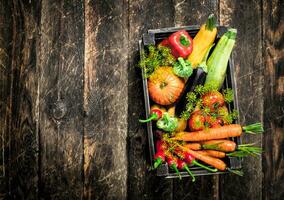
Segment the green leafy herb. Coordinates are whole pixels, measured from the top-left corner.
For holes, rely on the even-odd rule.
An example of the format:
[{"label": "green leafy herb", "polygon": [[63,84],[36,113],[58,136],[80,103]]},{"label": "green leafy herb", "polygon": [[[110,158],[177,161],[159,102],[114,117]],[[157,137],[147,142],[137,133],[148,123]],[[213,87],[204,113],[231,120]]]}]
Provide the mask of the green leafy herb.
[{"label": "green leafy herb", "polygon": [[195,93],[200,95],[201,96],[211,91],[216,91],[216,88],[214,84],[210,85],[212,84],[209,84],[205,86],[201,85],[197,85],[194,90]]},{"label": "green leafy herb", "polygon": [[186,98],[188,102],[195,103],[197,99],[197,97],[195,93],[193,92],[188,92]]},{"label": "green leafy herb", "polygon": [[209,107],[204,107],[203,111],[204,111],[205,114],[209,115],[211,111]]},{"label": "green leafy herb", "polygon": [[233,102],[234,98],[234,96],[233,92],[231,88],[228,88],[223,91],[224,98],[226,103],[230,103]]},{"label": "green leafy herb", "polygon": [[175,58],[171,53],[171,49],[170,48],[159,45],[160,46],[156,47],[153,45],[149,45],[147,50],[143,53],[142,53],[140,62],[139,63],[139,67],[143,69],[144,69],[144,75],[147,79],[158,67],[163,66],[170,66],[174,64],[176,59]]},{"label": "green leafy herb", "polygon": [[232,112],[227,115],[223,115],[222,117],[224,122],[224,124],[232,124],[234,120],[238,118],[238,114],[237,110],[234,109]]}]

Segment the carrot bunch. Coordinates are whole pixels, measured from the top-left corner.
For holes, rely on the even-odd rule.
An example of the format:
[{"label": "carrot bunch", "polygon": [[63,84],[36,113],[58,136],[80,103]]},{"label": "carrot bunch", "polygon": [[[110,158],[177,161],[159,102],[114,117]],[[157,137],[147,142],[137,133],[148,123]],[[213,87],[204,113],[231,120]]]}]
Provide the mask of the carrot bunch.
[{"label": "carrot bunch", "polygon": [[[250,155],[253,156],[260,155],[262,149],[253,145],[255,144],[247,144],[237,145],[234,141],[227,139],[230,137],[240,136],[243,132],[253,134],[261,133],[264,129],[260,123],[257,123],[248,126],[242,127],[238,124],[225,125],[221,127],[212,128],[193,132],[180,132],[171,137],[167,134],[163,135],[161,140],[157,141],[157,152],[155,156],[157,159],[154,165],[156,169],[162,163],[167,161],[170,168],[175,170],[178,175],[180,176],[178,169],[186,170],[195,181],[194,174],[189,170],[188,165],[196,165],[207,170],[212,172],[229,170],[228,171],[241,175],[238,171],[230,169],[223,160],[226,156],[233,157],[242,157]],[[212,167],[201,164],[203,163],[204,163]],[[160,144],[164,144],[162,149]],[[202,163],[198,162],[197,160],[201,161]]]}]

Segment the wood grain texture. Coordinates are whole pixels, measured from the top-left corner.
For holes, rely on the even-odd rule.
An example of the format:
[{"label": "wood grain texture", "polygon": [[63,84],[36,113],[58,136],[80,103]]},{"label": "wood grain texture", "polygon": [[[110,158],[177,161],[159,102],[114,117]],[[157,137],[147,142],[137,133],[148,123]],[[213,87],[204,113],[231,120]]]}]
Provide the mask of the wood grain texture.
[{"label": "wood grain texture", "polygon": [[[8,76],[7,85],[9,88],[9,97],[6,101],[6,130],[5,145],[7,148],[4,156],[8,158],[6,167],[8,172],[5,175],[8,185],[6,191],[5,198],[16,199],[36,199],[38,191],[37,183],[38,179],[38,145],[37,124],[38,118],[36,110],[37,100],[38,95],[36,89],[38,85],[36,67],[36,54],[35,50],[37,38],[38,10],[38,2],[32,2],[28,4],[22,1],[15,1],[4,2],[4,7],[7,11],[6,15],[10,13],[10,19],[6,21],[8,26],[10,21],[12,26],[5,31],[12,31],[7,33],[6,38],[10,49],[5,61],[7,65],[2,67],[5,69]],[[12,43],[9,37],[12,36]]]},{"label": "wood grain texture", "polygon": [[41,7],[40,36],[40,42],[37,48],[38,55],[39,87],[39,112],[40,118],[39,122],[40,144],[40,156],[39,171],[40,175],[39,186],[39,197],[45,199],[81,199],[83,192],[83,86],[84,46],[84,18],[83,1],[77,0],[63,1],[51,0],[43,0]]},{"label": "wood grain texture", "polygon": [[[234,61],[237,86],[237,93],[239,101],[240,117],[240,121],[242,125],[263,121],[263,71],[264,69],[262,57],[262,40],[261,17],[261,1],[256,0],[252,1],[244,1],[229,0],[225,1],[220,1],[220,23],[227,26],[237,28],[238,32],[236,45],[233,51],[233,57]],[[244,177],[240,177],[233,175],[222,176],[221,193],[221,199],[261,199],[262,193],[262,175],[261,158],[245,158],[243,162]],[[262,135],[257,136],[253,135],[251,136],[243,135],[243,143],[256,143],[261,146]]]},{"label": "wood grain texture", "polygon": [[85,182],[84,191],[84,199],[125,199],[127,196],[127,146],[126,142],[127,134],[127,113],[128,105],[127,86],[128,82],[127,77],[127,61],[128,55],[127,32],[128,28],[127,17],[127,1],[116,1],[107,0],[103,1],[85,1],[85,61],[84,108],[86,115],[85,119],[84,156],[85,160],[84,165]]},{"label": "wood grain texture", "polygon": [[11,97],[10,93],[11,83],[11,70],[12,38],[12,26],[13,22],[11,17],[12,13],[12,6],[11,1],[0,1],[0,198],[2,199],[7,196],[9,188],[8,180],[7,178],[9,173],[8,156],[9,150],[9,135],[7,132],[8,124],[10,124],[11,116],[9,100]]},{"label": "wood grain texture", "polygon": [[173,0],[174,4],[175,13],[174,18],[175,26],[196,25],[200,25],[206,21],[207,17],[211,14],[215,14],[218,20],[219,8],[219,0],[203,0],[199,1],[193,0]]},{"label": "wood grain texture", "polygon": [[[1,151],[4,145],[5,176],[0,179],[0,199],[184,199],[284,199],[283,171],[284,145],[284,50],[284,4],[282,0],[265,1],[259,0],[246,1],[242,0],[213,0],[207,1],[185,0],[159,1],[141,0],[105,1],[85,0],[0,0],[0,177],[3,167],[3,155]],[[137,67],[138,59],[138,41],[148,29],[197,24],[204,22],[210,13],[215,13],[219,18],[220,24],[238,28],[237,45],[232,54],[235,61],[240,108],[241,124],[248,124],[258,121],[264,122],[266,131],[264,136],[244,136],[243,143],[256,142],[264,148],[262,159],[249,158],[244,160],[244,177],[228,175],[197,177],[197,181],[193,184],[189,178],[185,178],[181,181],[156,177],[155,171],[149,171],[149,157],[146,128],[137,122],[139,118],[144,118],[144,107],[141,74]]]},{"label": "wood grain texture", "polygon": [[263,182],[263,192],[262,199],[284,199],[284,123],[284,1],[279,1],[276,0],[272,1],[264,1],[263,8],[263,50],[265,70],[264,71],[264,81],[265,87],[264,94],[264,112],[265,132],[263,140],[263,146],[264,150],[263,159],[263,171],[264,175]]},{"label": "wood grain texture", "polygon": [[[219,17],[218,2],[217,0],[205,1],[185,0],[175,0],[174,3],[175,14],[174,16],[175,26],[198,25],[205,23],[206,19],[211,14],[215,14],[217,21]],[[216,177],[210,176],[206,176],[198,177],[195,183],[191,182],[190,178],[185,178],[181,181],[177,180],[174,181],[173,199],[218,199],[218,191],[219,181],[216,174]]]},{"label": "wood grain texture", "polygon": [[172,180],[167,180],[162,178],[156,177],[155,171],[149,173],[149,149],[146,128],[146,126],[139,124],[138,119],[145,117],[145,113],[143,97],[143,91],[141,75],[141,71],[137,68],[138,64],[138,41],[142,36],[149,29],[168,27],[174,26],[174,6],[171,1],[163,1],[139,0],[137,1],[129,1],[129,7],[128,11],[129,15],[129,32],[128,37],[129,43],[128,45],[129,49],[128,72],[128,106],[129,104],[128,113],[128,199],[172,199]]}]

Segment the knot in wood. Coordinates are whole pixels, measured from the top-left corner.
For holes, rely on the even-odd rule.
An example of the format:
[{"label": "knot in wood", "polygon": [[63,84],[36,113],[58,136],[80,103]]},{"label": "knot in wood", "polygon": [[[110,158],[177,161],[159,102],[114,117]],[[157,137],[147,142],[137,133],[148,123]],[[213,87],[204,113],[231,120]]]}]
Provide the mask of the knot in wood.
[{"label": "knot in wood", "polygon": [[66,114],[67,110],[67,107],[65,103],[61,101],[58,101],[54,103],[52,110],[52,115],[54,119],[59,120],[63,118]]}]

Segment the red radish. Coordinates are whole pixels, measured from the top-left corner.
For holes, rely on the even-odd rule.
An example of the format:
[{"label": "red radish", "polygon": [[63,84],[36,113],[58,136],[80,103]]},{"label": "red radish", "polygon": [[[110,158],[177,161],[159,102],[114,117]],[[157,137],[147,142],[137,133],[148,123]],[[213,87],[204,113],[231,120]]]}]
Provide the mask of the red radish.
[{"label": "red radish", "polygon": [[189,169],[186,163],[180,159],[178,159],[177,162],[178,166],[177,164],[178,169],[182,170],[186,170],[192,178],[192,182],[195,182],[195,178],[194,175]]},{"label": "red radish", "polygon": [[202,103],[204,107],[208,107],[212,111],[216,110],[217,108],[223,106],[225,102],[223,95],[220,92],[216,91],[212,91],[207,93],[202,96]]},{"label": "red radish", "polygon": [[197,111],[193,113],[190,118],[188,122],[189,127],[191,131],[199,131],[204,129],[205,127],[205,117],[201,111]]}]

